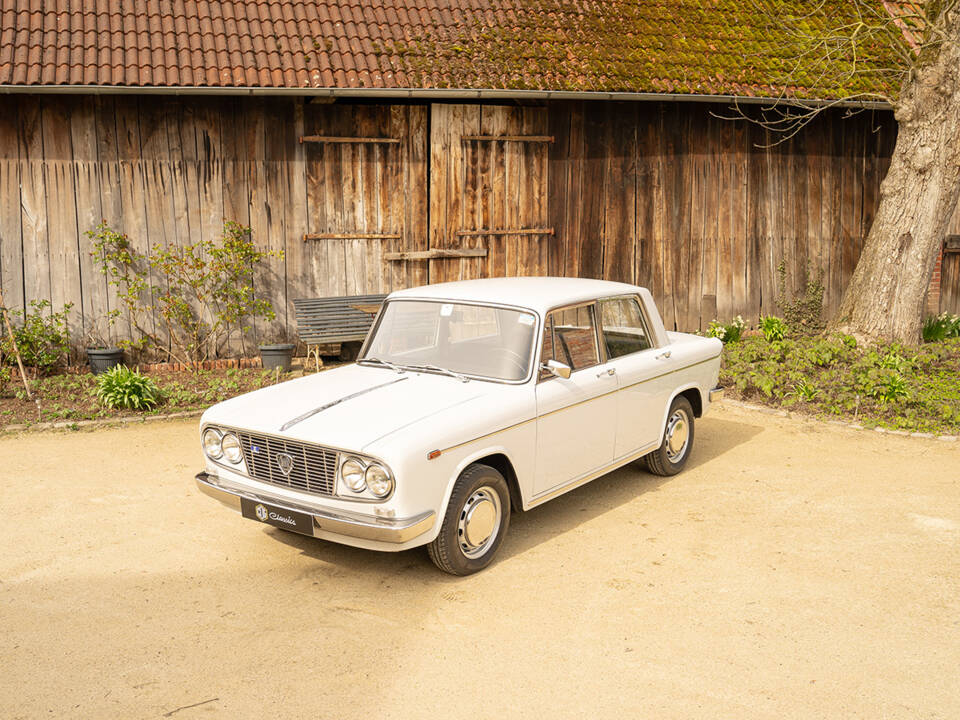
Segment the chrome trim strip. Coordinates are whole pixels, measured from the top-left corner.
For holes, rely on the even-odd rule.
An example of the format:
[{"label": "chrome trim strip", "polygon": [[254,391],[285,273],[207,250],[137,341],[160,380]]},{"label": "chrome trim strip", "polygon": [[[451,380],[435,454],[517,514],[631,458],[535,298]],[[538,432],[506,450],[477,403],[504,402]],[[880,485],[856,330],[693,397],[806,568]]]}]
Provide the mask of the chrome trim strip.
[{"label": "chrome trim strip", "polygon": [[591,397],[551,411],[507,426],[499,429],[456,444],[440,450],[441,454],[474,442],[487,438],[533,421],[577,406],[636,386],[668,375],[695,367],[715,360],[720,356],[718,355],[711,358],[659,374],[617,389]]},{"label": "chrome trim strip", "polygon": [[346,401],[360,396],[386,386],[408,379],[407,377],[401,377],[388,382],[373,386],[364,389],[347,395],[318,407],[288,421],[281,426],[279,431],[283,432],[297,424],[319,413]]},{"label": "chrome trim strip", "polygon": [[202,492],[234,510],[239,512],[241,498],[264,503],[283,509],[310,515],[314,522],[314,535],[323,532],[368,540],[402,544],[417,537],[433,527],[436,512],[428,511],[409,518],[383,518],[353,513],[347,511],[311,508],[282,499],[278,500],[268,495],[262,495],[249,491],[242,491],[222,486],[217,477],[206,473],[198,473],[195,478],[198,487]]},{"label": "chrome trim strip", "polygon": [[589,472],[585,475],[557,488],[545,491],[540,495],[534,496],[526,509],[530,509],[566,492],[570,491],[635,460],[647,454],[657,447],[657,442],[655,441],[638,450],[625,455],[609,464]]}]

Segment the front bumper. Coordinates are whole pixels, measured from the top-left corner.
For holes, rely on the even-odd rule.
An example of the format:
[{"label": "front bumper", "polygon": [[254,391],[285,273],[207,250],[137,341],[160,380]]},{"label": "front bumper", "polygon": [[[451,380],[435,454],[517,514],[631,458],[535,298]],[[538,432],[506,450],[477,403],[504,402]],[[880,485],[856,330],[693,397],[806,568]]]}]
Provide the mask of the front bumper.
[{"label": "front bumper", "polygon": [[202,492],[240,513],[242,498],[264,503],[287,510],[310,515],[313,520],[314,537],[334,539],[328,536],[340,536],[373,542],[401,544],[412,540],[431,529],[435,519],[435,512],[428,511],[409,518],[384,518],[338,510],[322,509],[300,505],[287,500],[259,494],[245,489],[241,490],[224,486],[217,477],[208,473],[199,473],[196,477],[197,486]]},{"label": "front bumper", "polygon": [[725,392],[723,387],[717,386],[709,391],[709,397],[708,401],[711,403],[718,402],[722,400],[724,396]]}]

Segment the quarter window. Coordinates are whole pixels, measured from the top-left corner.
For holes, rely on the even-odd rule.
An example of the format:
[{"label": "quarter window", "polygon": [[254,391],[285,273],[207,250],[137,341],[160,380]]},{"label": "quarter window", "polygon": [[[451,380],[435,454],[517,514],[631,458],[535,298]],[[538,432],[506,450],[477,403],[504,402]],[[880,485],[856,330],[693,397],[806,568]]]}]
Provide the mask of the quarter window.
[{"label": "quarter window", "polygon": [[612,359],[651,348],[638,302],[635,298],[619,298],[600,302],[603,335],[608,358]]},{"label": "quarter window", "polygon": [[552,359],[567,365],[574,371],[597,364],[599,360],[593,306],[588,305],[551,312],[545,326],[541,363]]}]

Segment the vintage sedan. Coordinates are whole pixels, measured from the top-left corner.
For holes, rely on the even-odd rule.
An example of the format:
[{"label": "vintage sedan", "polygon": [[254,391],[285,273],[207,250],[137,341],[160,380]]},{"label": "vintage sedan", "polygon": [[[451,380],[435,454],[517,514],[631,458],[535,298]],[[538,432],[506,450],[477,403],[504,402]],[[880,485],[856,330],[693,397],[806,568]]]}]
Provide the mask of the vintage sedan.
[{"label": "vintage sedan", "polygon": [[202,415],[200,433],[207,468],[196,477],[199,489],[250,519],[306,535],[373,550],[402,550],[426,544],[432,561],[444,571],[463,576],[488,566],[505,538],[512,511],[526,511],[627,463],[644,458],[650,471],[663,476],[680,472],[692,454],[695,422],[719,397],[720,341],[666,330],[649,291],[641,287],[604,281],[562,278],[502,278],[448,283],[397,291],[385,300],[356,363],[286,382],[217,404]]}]

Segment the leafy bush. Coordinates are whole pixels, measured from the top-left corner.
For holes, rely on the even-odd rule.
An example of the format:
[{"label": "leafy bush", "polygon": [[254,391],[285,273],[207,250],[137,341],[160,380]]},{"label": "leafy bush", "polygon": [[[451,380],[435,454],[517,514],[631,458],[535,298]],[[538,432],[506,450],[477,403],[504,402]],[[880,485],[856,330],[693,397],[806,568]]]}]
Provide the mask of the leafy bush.
[{"label": "leafy bush", "polygon": [[[229,337],[236,332],[247,332],[251,326],[247,319],[253,317],[275,319],[275,314],[269,302],[254,295],[253,278],[256,267],[268,257],[283,257],[283,252],[263,252],[257,249],[251,237],[251,228],[227,221],[219,240],[202,240],[182,246],[168,247],[156,243],[146,256],[136,250],[127,236],[102,223],[86,234],[94,241],[93,256],[110,283],[118,288],[118,295],[132,324],[141,336],[141,340],[119,343],[124,347],[149,347],[198,370],[202,362],[217,354]],[[158,327],[165,329],[165,336],[151,328],[147,318],[156,316]],[[115,322],[119,312],[111,316]]]},{"label": "leafy bush", "polygon": [[0,394],[3,394],[5,391],[12,378],[12,373],[10,368],[0,364]]},{"label": "leafy bush", "polygon": [[951,338],[955,338],[960,337],[960,316],[950,314],[945,312],[937,316],[930,316],[925,320],[922,330],[922,337],[925,342],[936,342]]},{"label": "leafy bush", "polygon": [[[33,369],[36,376],[46,375],[56,368],[65,364],[69,353],[69,341],[68,318],[72,303],[65,304],[60,312],[48,312],[52,306],[48,300],[30,302],[31,309],[24,313],[17,310],[10,310],[11,320],[14,325],[14,336],[17,348],[25,366]],[[16,364],[16,358],[8,335],[4,332],[0,341],[0,351],[5,363],[11,366]]]},{"label": "leafy bush", "polygon": [[718,338],[725,344],[738,342],[741,338],[745,325],[743,318],[739,315],[729,324],[723,324],[716,321],[711,322],[707,332],[707,336]]},{"label": "leafy bush", "polygon": [[760,328],[765,338],[769,342],[773,342],[782,341],[786,335],[787,327],[783,320],[775,316],[761,317]]},{"label": "leafy bush", "polygon": [[928,432],[960,433],[960,337],[912,348],[895,343],[882,343],[860,347],[851,336],[835,334],[830,336],[787,338],[779,342],[768,342],[761,335],[745,336],[740,343],[724,346],[720,383],[729,389],[731,397],[757,401],[781,407],[803,406],[805,411],[820,415],[846,418],[860,423]]},{"label": "leafy bush", "polygon": [[100,402],[108,407],[118,409],[148,410],[156,406],[161,398],[161,392],[153,380],[143,375],[138,370],[132,370],[124,365],[119,365],[101,374],[97,381],[97,396]]},{"label": "leafy bush", "polygon": [[805,270],[803,282],[804,289],[801,297],[788,297],[786,264],[782,261],[777,268],[777,289],[776,302],[789,326],[800,332],[814,333],[823,329],[824,325],[822,318],[824,287],[822,283],[823,271],[819,270],[815,276],[811,276],[811,270],[809,264]]}]

